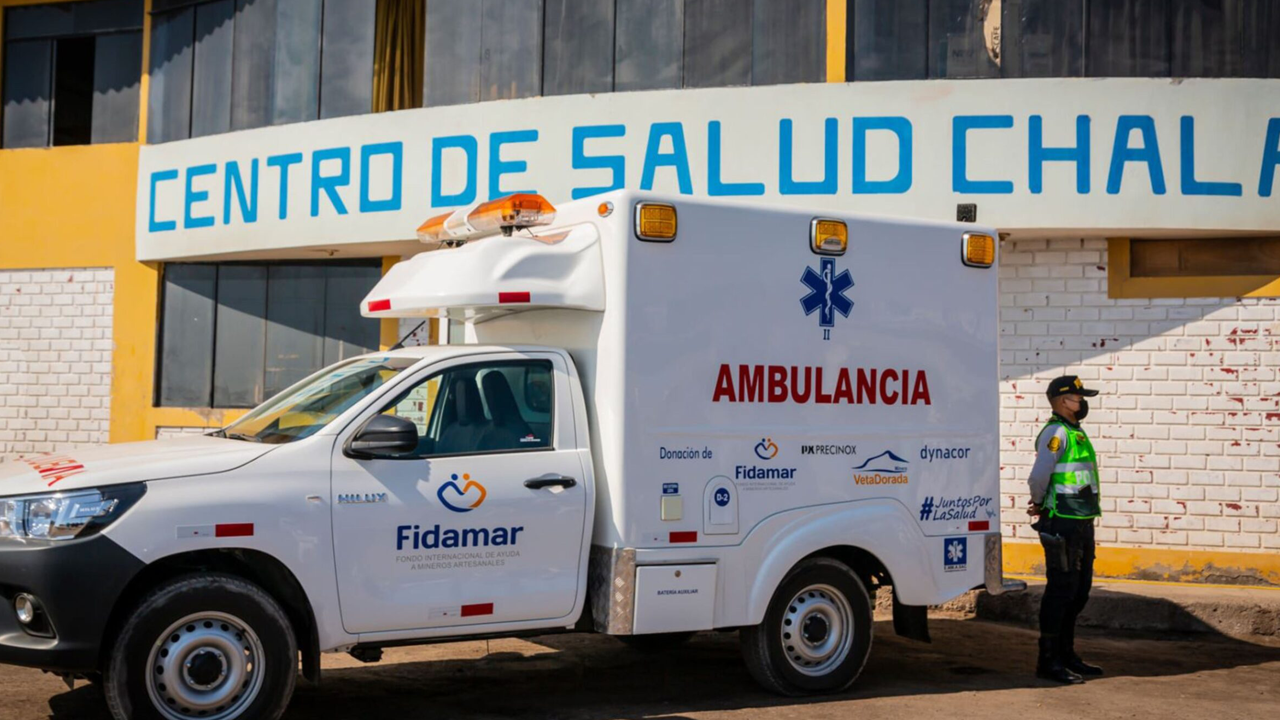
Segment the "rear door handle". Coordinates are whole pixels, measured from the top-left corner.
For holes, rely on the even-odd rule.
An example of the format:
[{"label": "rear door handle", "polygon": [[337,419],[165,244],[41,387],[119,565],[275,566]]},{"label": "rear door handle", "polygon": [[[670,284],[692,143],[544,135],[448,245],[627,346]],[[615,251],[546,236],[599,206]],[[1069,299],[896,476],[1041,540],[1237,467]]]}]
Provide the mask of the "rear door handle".
[{"label": "rear door handle", "polygon": [[569,488],[576,485],[576,479],[564,476],[557,476],[555,477],[550,477],[532,478],[524,481],[524,485],[531,489],[540,489],[548,487],[557,486],[564,488]]}]

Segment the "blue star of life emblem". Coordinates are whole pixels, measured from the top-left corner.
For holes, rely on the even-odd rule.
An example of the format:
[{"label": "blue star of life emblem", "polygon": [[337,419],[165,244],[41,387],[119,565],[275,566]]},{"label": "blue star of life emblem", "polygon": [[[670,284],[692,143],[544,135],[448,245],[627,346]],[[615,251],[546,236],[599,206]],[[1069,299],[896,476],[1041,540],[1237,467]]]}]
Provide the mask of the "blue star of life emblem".
[{"label": "blue star of life emblem", "polygon": [[855,284],[847,268],[837,275],[833,258],[821,258],[819,270],[815,271],[812,267],[806,267],[800,281],[810,290],[800,301],[806,316],[818,312],[819,327],[824,328],[824,340],[830,340],[830,328],[834,327],[836,311],[847,318],[854,304],[844,293]]}]

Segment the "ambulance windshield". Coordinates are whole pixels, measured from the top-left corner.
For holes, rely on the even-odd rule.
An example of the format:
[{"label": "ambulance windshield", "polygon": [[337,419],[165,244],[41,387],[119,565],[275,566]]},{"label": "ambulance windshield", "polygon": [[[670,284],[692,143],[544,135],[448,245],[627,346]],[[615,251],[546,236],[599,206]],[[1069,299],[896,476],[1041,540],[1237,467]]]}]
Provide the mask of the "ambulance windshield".
[{"label": "ambulance windshield", "polygon": [[358,358],[332,366],[259,406],[231,425],[213,434],[238,440],[273,444],[283,444],[307,437],[319,431],[336,417],[403,371],[416,363],[418,359],[387,356],[375,356]]}]

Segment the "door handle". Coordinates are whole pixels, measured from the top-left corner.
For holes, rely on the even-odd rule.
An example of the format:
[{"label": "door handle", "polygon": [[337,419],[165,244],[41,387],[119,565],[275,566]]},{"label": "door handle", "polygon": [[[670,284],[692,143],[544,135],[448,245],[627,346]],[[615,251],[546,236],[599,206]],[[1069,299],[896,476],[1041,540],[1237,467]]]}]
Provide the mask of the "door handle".
[{"label": "door handle", "polygon": [[569,488],[576,485],[576,479],[564,476],[556,476],[554,477],[531,478],[523,482],[525,486],[531,489],[540,489],[548,487],[556,486],[564,488]]}]

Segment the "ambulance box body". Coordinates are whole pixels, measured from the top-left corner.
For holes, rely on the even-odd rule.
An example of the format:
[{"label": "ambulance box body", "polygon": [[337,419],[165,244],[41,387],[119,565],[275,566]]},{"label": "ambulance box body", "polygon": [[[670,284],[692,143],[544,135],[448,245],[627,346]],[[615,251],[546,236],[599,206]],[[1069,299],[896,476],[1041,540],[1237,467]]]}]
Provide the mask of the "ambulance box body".
[{"label": "ambulance box body", "polygon": [[0,469],[0,662],[45,668],[68,678],[99,676],[115,717],[274,718],[289,700],[300,656],[304,677],[319,678],[319,653],[345,651],[371,662],[384,647],[465,638],[595,630],[647,647],[675,646],[697,631],[739,629],[747,668],[764,686],[786,694],[835,691],[855,681],[870,648],[875,589],[892,586],[896,632],[927,641],[926,609],[974,588],[1008,591],[1000,570],[996,234],[974,225],[914,222],[619,191],[554,207],[537,196],[514,196],[434,218],[420,229],[426,250],[395,265],[361,304],[368,318],[448,319],[462,343],[391,349],[346,360],[300,381],[234,423],[205,436],[123,445],[8,461]]}]

